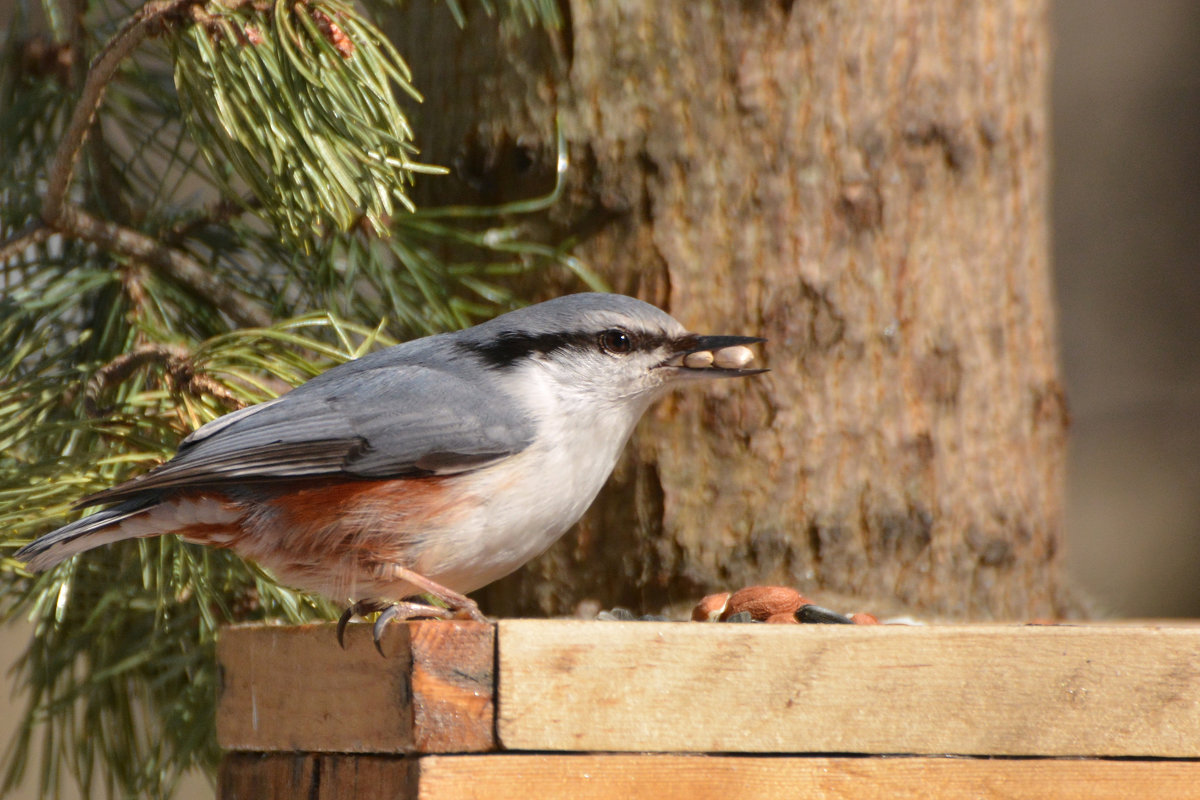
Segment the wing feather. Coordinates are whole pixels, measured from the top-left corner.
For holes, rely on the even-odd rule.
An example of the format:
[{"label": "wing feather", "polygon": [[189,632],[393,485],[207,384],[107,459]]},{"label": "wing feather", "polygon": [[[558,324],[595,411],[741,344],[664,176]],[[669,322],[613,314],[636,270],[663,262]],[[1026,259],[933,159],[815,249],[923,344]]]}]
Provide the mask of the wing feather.
[{"label": "wing feather", "polygon": [[188,436],[175,458],[150,472],[84,499],[79,505],[96,505],[170,489],[336,475],[369,478],[455,473],[479,468],[523,450],[533,438],[534,424],[528,417],[512,412],[510,405],[497,402],[497,386],[466,380],[455,372],[419,364],[386,362],[370,369],[351,361],[274,400],[217,419]]}]

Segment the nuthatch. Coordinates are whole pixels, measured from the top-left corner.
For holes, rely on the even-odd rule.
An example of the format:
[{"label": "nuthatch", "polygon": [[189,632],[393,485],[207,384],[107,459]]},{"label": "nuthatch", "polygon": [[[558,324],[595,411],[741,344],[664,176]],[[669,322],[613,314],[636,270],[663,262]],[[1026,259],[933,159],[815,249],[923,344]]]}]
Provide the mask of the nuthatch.
[{"label": "nuthatch", "polygon": [[[338,366],[279,397],[217,418],[187,436],[173,459],[143,475],[83,499],[79,506],[111,505],[40,538],[15,554],[39,572],[73,555],[114,541],[174,533],[192,542],[231,550],[270,569],[282,583],[332,598],[353,600],[338,630],[355,614],[382,611],[375,628],[376,643],[388,619],[435,615],[483,619],[476,605],[463,594],[503,577],[544,551],[583,515],[602,487],[639,418],[654,399],[674,384],[697,378],[749,376],[766,370],[744,368],[751,356],[745,344],[764,341],[750,336],[697,336],[655,307],[626,296],[584,292],[514,311],[469,329],[410,341]],[[449,611],[404,600],[421,592],[441,600]]]}]

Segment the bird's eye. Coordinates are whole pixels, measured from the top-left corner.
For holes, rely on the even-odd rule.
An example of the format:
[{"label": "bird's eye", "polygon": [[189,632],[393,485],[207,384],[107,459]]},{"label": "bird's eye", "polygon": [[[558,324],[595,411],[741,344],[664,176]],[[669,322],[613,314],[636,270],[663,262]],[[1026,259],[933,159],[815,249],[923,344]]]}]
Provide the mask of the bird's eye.
[{"label": "bird's eye", "polygon": [[629,353],[633,348],[633,341],[631,336],[627,332],[617,329],[609,329],[600,334],[599,341],[600,346],[604,351],[612,354],[621,355]]}]

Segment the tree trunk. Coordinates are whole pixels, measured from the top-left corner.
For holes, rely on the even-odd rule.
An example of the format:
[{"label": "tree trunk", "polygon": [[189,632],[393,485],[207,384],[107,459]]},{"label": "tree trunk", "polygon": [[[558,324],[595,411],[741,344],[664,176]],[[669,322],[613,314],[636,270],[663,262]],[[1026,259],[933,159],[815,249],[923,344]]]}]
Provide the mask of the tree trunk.
[{"label": "tree trunk", "polygon": [[[615,478],[582,524],[532,566],[485,591],[483,605],[491,613],[567,613],[585,597],[648,611],[716,589],[763,582],[789,583],[828,605],[854,596],[855,607],[980,617],[1061,613],[1062,478],[1068,417],[1057,369],[1047,236],[1047,92],[1049,48],[1046,3],[997,0],[898,3],[607,1],[562,3],[567,21],[558,36],[473,14],[463,32],[436,9],[419,22],[396,21],[397,39],[428,95],[416,129],[427,160],[454,166],[455,178],[426,181],[426,201],[499,202],[544,194],[553,184],[556,112],[569,147],[571,166],[566,197],[545,219],[551,237],[578,239],[576,253],[620,290],[661,305],[694,331],[764,335],[768,376],[681,390],[648,414]],[[544,293],[569,288],[564,279],[541,275]]]}]

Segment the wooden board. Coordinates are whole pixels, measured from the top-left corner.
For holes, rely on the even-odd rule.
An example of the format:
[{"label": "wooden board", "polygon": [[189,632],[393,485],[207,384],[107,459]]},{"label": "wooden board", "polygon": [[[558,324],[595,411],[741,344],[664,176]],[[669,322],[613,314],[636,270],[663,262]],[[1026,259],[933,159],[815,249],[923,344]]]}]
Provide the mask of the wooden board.
[{"label": "wooden board", "polygon": [[219,800],[351,800],[355,798],[406,800],[672,800],[799,800],[941,798],[1085,798],[1098,800],[1146,796],[1162,800],[1200,797],[1200,761],[1112,761],[1089,759],[990,759],[911,757],[767,757],[651,755],[538,755],[504,754],[407,758],[372,756],[232,754],[223,762],[219,784]]},{"label": "wooden board", "polygon": [[514,620],[498,622],[499,683],[498,736],[504,749],[538,751],[983,754],[988,755],[1200,757],[1200,631],[1193,627],[1011,626],[791,626]]},{"label": "wooden board", "polygon": [[391,753],[481,752],[496,749],[572,752],[891,753],[991,755],[1200,757],[1200,628],[1169,626],[936,626],[912,628],[873,626],[768,626],[513,620],[494,626],[461,622],[405,623],[388,628],[383,658],[372,648],[368,625],[351,625],[346,652],[337,647],[332,626],[234,628],[224,632],[218,648],[224,682],[218,712],[218,739],[226,750]]},{"label": "wooden board", "polygon": [[411,757],[361,755],[230,753],[223,758],[218,777],[217,800],[406,800],[417,797],[416,759]]},{"label": "wooden board", "polygon": [[383,637],[383,656],[373,647],[369,624],[351,624],[346,631],[346,650],[338,646],[333,624],[292,627],[261,626],[233,627],[222,631],[217,645],[222,680],[217,715],[218,742],[225,750],[402,753],[475,752],[494,749],[494,687],[495,627],[484,623],[435,621],[391,624]]}]

